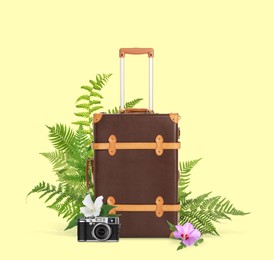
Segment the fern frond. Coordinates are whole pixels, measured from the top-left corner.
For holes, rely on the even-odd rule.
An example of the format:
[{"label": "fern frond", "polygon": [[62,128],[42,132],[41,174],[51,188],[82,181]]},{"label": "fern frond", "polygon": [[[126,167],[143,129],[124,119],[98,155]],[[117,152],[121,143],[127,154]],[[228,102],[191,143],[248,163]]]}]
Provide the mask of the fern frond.
[{"label": "fern frond", "polygon": [[59,178],[60,182],[63,182],[68,184],[72,187],[78,186],[81,183],[85,183],[85,177],[84,175],[80,175],[76,173],[72,174],[62,174]]},{"label": "fern frond", "polygon": [[101,104],[101,101],[97,100],[93,100],[89,102],[90,106],[94,105],[95,104]]},{"label": "fern frond", "polygon": [[63,151],[59,151],[57,150],[53,152],[43,153],[39,153],[48,159],[51,162],[53,166],[53,170],[55,170],[59,168],[64,167],[66,165],[66,161],[65,154]]},{"label": "fern frond", "polygon": [[96,77],[96,82],[92,80],[90,80],[90,82],[93,86],[94,89],[101,90],[105,85],[108,81],[112,74],[97,74]]},{"label": "fern frond", "polygon": [[199,209],[199,208],[207,197],[208,197],[211,192],[209,192],[204,194],[203,194],[193,199],[189,199],[184,202],[186,203],[183,203],[181,208],[182,208],[183,211],[190,210],[194,211]]},{"label": "fern frond", "polygon": [[83,130],[83,133],[87,134],[91,134],[93,132],[90,130]]},{"label": "fern frond", "polygon": [[[137,104],[143,100],[142,98],[137,98],[125,103],[125,108],[132,108],[137,105]],[[114,109],[108,109],[108,113],[111,114],[116,114],[120,112],[120,109],[117,107],[112,108]]]},{"label": "fern frond", "polygon": [[133,108],[134,107],[144,99],[140,98],[136,98],[138,99],[134,99],[130,101],[125,103],[125,108]]},{"label": "fern frond", "polygon": [[90,136],[89,140],[92,141],[93,139],[91,125],[90,125],[92,121],[92,113],[102,108],[100,99],[103,99],[103,96],[99,93],[106,84],[112,74],[97,74],[96,76],[96,80],[90,80],[91,86],[81,86],[81,88],[90,92],[86,95],[82,95],[77,99],[76,103],[80,101],[89,101],[87,102],[83,102],[79,104],[76,105],[77,108],[84,109],[84,111],[82,111],[75,113],[76,116],[84,118],[82,119],[84,120],[73,122],[73,124],[80,125],[80,121],[86,122],[82,124],[87,128],[82,131],[82,133],[84,133],[90,135]]},{"label": "fern frond", "polygon": [[89,110],[90,106],[90,104],[88,103],[82,103],[75,106],[78,108],[82,108],[86,110]]},{"label": "fern frond", "polygon": [[30,194],[35,193],[36,193],[47,190],[47,188],[50,189],[50,184],[46,183],[43,181],[41,182],[37,185],[33,187],[33,189],[27,194],[27,198]]},{"label": "fern frond", "polygon": [[121,111],[116,107],[112,108],[114,109],[108,109],[108,114],[117,114]]},{"label": "fern frond", "polygon": [[188,186],[190,182],[190,175],[189,173],[193,168],[202,158],[198,159],[185,162],[179,164],[179,168],[180,176],[178,187],[178,194],[180,195]]},{"label": "fern frond", "polygon": [[89,101],[90,100],[90,96],[88,95],[82,95],[79,97],[78,98],[76,101],[76,104],[78,101],[85,100]]},{"label": "fern frond", "polygon": [[189,211],[190,212],[185,212],[181,215],[179,223],[183,225],[187,222],[189,222],[193,224],[195,228],[199,229],[199,230],[202,234],[206,234],[219,235],[214,225],[213,225],[211,217],[206,214],[204,213],[206,212],[197,211],[193,212]]},{"label": "fern frond", "polygon": [[92,90],[90,93],[90,96],[97,97],[103,99],[103,96],[97,92]]},{"label": "fern frond", "polygon": [[34,186],[32,190],[28,193],[27,198],[30,194],[37,193],[42,193],[39,198],[41,198],[47,195],[49,195],[49,196],[46,201],[46,202],[54,196],[61,193],[62,192],[61,185],[60,185],[57,187],[48,183],[46,183],[43,181],[44,182],[40,182],[38,185]]},{"label": "fern frond", "polygon": [[62,124],[56,124],[56,126],[51,127],[47,126],[50,131],[49,132],[49,138],[55,148],[60,151],[64,151],[64,152],[71,148],[72,142],[73,142],[74,134],[73,130],[69,127],[66,126]]},{"label": "fern frond", "polygon": [[102,106],[95,106],[93,107],[89,110],[89,112],[90,114],[104,107]]},{"label": "fern frond", "polygon": [[76,116],[81,117],[88,118],[89,120],[90,114],[89,112],[77,112],[79,113],[74,113]]},{"label": "fern frond", "polygon": [[86,90],[90,92],[92,91],[92,87],[88,86],[81,86],[81,88]]},{"label": "fern frond", "polygon": [[188,221],[194,225],[204,234],[209,234],[218,235],[215,226],[214,228],[213,222],[219,222],[220,219],[227,219],[232,220],[228,215],[244,215],[249,214],[242,211],[236,209],[230,201],[220,197],[221,196],[208,197],[210,194],[210,192],[201,195],[193,199],[187,199],[181,200],[180,220],[183,224]]},{"label": "fern frond", "polygon": [[90,126],[90,122],[88,121],[74,121],[76,122],[72,122],[72,124],[86,126]]}]

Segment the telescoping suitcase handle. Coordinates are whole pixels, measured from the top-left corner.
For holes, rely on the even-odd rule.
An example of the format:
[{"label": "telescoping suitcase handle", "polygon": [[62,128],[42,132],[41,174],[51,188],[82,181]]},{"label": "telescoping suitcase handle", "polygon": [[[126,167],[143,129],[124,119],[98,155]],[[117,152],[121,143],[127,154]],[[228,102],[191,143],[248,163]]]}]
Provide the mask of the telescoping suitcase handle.
[{"label": "telescoping suitcase handle", "polygon": [[[120,106],[121,112],[153,112],[153,62],[154,52],[153,48],[122,48],[119,50],[120,62]],[[136,55],[143,54],[147,54],[149,59],[149,109],[136,108],[127,110],[125,110],[124,105],[124,97],[125,93],[124,80],[124,59],[126,54],[132,54]]]}]

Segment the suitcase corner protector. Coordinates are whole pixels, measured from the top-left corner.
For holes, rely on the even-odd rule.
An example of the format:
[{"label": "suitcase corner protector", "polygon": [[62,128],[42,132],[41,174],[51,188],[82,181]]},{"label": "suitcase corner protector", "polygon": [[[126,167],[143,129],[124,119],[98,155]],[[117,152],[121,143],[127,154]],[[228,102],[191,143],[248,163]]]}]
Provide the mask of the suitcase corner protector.
[{"label": "suitcase corner protector", "polygon": [[172,122],[176,123],[177,124],[178,124],[180,117],[178,113],[170,113],[169,116]]},{"label": "suitcase corner protector", "polygon": [[103,117],[103,113],[97,113],[93,114],[93,123],[95,124],[99,122],[102,118]]}]

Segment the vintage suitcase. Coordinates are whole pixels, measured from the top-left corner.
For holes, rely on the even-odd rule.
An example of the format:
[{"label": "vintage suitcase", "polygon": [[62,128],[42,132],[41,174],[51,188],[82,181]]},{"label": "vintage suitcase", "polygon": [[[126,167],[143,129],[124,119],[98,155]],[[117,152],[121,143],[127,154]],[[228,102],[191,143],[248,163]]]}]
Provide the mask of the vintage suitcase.
[{"label": "vintage suitcase", "polygon": [[[121,48],[120,53],[121,85],[121,114],[94,114],[93,120],[94,128],[94,142],[92,146],[94,150],[94,175],[95,197],[103,195],[105,203],[118,206],[110,212],[120,214],[121,230],[120,237],[169,237],[170,231],[166,220],[177,225],[178,219],[178,212],[180,208],[178,201],[178,151],[180,147],[178,125],[179,116],[175,113],[161,114],[154,113],[152,105],[153,63],[154,51],[150,48]],[[124,62],[125,54],[149,54],[149,73],[150,77],[149,84],[150,88],[149,109],[124,109]]]}]

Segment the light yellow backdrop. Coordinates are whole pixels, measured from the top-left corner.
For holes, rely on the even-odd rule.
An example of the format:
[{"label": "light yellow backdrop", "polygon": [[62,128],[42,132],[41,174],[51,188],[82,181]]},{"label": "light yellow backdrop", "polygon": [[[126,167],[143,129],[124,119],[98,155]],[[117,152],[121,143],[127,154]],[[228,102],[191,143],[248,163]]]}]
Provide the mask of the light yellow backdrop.
[{"label": "light yellow backdrop", "polygon": [[[273,155],[274,149],[273,98],[274,40],[273,36],[274,16],[274,1],[233,1],[140,1],[26,1],[1,1],[0,7],[1,45],[0,51],[1,75],[1,180],[1,259],[145,259],[149,258],[158,259],[259,259],[264,255],[273,260]],[[232,221],[218,225],[220,237],[205,237],[205,243],[198,247],[176,252],[177,241],[166,239],[121,239],[119,243],[76,243],[76,230],[64,232],[65,222],[58,218],[55,212],[47,209],[37,196],[31,196],[26,203],[25,197],[31,188],[41,180],[53,182],[57,179],[51,171],[51,165],[37,153],[52,150],[47,135],[45,124],[50,125],[60,122],[68,124],[75,119],[75,99],[82,93],[80,86],[86,84],[98,73],[113,73],[111,81],[104,91],[104,102],[106,109],[119,104],[119,69],[118,48],[123,47],[153,47],[155,51],[155,112],[179,112],[183,118],[180,123],[183,149],[180,153],[180,161],[204,157],[193,172],[191,186],[194,195],[209,191],[230,198],[237,208],[253,212],[247,217],[234,217]],[[126,57],[126,92],[127,100],[138,97],[147,98],[147,57],[132,57]],[[147,99],[140,105],[145,108]]]}]

